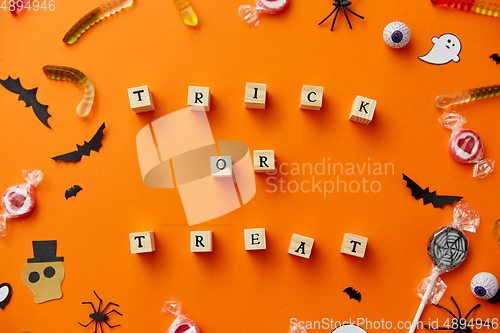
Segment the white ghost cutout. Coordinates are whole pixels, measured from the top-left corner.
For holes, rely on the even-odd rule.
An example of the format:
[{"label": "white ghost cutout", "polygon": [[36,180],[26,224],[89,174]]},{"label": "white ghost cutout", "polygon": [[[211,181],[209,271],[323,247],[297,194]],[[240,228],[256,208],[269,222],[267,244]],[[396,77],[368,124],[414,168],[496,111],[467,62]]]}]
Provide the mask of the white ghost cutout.
[{"label": "white ghost cutout", "polygon": [[457,62],[460,60],[459,54],[461,50],[461,43],[458,37],[452,34],[444,34],[439,37],[433,37],[431,41],[434,44],[432,48],[426,55],[418,57],[421,60],[425,62],[437,65],[448,64],[450,61]]}]

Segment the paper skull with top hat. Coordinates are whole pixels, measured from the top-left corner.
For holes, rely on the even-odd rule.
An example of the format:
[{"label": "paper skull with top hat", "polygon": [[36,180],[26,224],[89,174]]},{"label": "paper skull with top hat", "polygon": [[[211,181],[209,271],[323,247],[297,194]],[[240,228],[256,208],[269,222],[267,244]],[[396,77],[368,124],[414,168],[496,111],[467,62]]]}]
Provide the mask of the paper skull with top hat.
[{"label": "paper skull with top hat", "polygon": [[55,299],[60,299],[62,296],[61,285],[64,279],[65,271],[63,263],[64,257],[56,257],[57,240],[50,241],[33,241],[33,246],[34,258],[27,259],[27,264],[23,267],[22,277],[24,284],[35,294],[35,303],[41,303]]}]

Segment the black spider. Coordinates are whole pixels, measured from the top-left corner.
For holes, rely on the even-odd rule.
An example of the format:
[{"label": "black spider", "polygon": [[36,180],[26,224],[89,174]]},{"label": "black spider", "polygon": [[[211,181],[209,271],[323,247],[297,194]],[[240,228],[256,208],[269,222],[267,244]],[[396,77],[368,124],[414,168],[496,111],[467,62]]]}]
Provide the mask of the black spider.
[{"label": "black spider", "polygon": [[364,19],[364,17],[356,13],[347,7],[351,5],[351,1],[341,0],[335,0],[334,5],[335,7],[329,15],[323,20],[318,24],[320,25],[324,22],[336,11],[332,25],[330,30],[333,31],[333,28],[336,21],[337,16],[340,11],[341,8],[348,22],[350,29],[352,29],[352,25],[351,24],[347,13],[346,10],[350,12],[356,16],[362,19]]},{"label": "black spider", "polygon": [[108,302],[106,306],[101,310],[102,303],[102,299],[97,295],[95,291],[94,292],[95,296],[99,299],[99,303],[98,310],[96,310],[92,302],[82,302],[82,304],[90,304],[95,312],[89,315],[92,321],[85,325],[78,322],[81,326],[85,327],[89,326],[93,322],[95,322],[95,328],[94,333],[97,333],[98,325],[99,325],[101,329],[101,333],[103,333],[103,329],[102,325],[103,321],[108,327],[113,328],[121,325],[116,325],[112,326],[107,323],[108,317],[107,315],[114,312],[122,316],[122,314],[115,310],[112,310],[106,313],[105,312],[107,308],[111,305],[119,306],[120,305],[110,302]]},{"label": "black spider", "polygon": [[433,305],[443,309],[453,316],[452,323],[450,327],[432,327],[428,325],[423,326],[428,329],[441,330],[453,330],[453,333],[461,333],[463,332],[468,333],[472,333],[472,328],[468,326],[474,326],[474,324],[479,324],[483,325],[492,326],[492,324],[488,322],[484,322],[478,319],[474,321],[471,318],[471,321],[467,322],[468,317],[470,316],[473,311],[480,307],[480,304],[478,304],[469,311],[465,317],[462,316],[460,309],[455,301],[453,297],[450,298],[458,311],[458,318],[448,309],[438,304],[433,304]]}]

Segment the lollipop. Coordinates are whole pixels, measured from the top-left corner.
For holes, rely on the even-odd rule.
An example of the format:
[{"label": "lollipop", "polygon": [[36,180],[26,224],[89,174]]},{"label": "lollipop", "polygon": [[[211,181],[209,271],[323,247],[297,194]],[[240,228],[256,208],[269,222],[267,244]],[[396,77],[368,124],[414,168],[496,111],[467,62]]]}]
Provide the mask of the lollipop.
[{"label": "lollipop", "polygon": [[479,225],[479,215],[467,204],[459,202],[454,210],[454,220],[452,224],[442,227],[435,231],[429,239],[427,246],[427,252],[433,263],[433,266],[427,287],[409,332],[413,333],[417,326],[421,315],[432,293],[438,279],[439,275],[450,271],[461,265],[465,260],[468,254],[469,244],[467,238],[462,230],[474,232]]},{"label": "lollipop", "polygon": [[171,313],[176,316],[176,318],[167,331],[167,333],[201,333],[201,331],[195,322],[189,319],[181,314],[181,310],[182,304],[177,300],[172,298],[168,301],[166,301],[162,310],[163,312],[167,312]]}]

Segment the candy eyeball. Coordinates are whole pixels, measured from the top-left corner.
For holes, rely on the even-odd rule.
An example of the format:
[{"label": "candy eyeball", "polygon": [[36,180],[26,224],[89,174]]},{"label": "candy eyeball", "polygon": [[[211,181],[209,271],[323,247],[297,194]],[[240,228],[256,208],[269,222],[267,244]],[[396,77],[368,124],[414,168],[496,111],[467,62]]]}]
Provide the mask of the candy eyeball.
[{"label": "candy eyeball", "polygon": [[478,298],[487,300],[493,298],[497,293],[499,289],[499,284],[495,276],[490,273],[483,272],[479,273],[472,278],[470,286],[472,293]]},{"label": "candy eyeball", "polygon": [[401,48],[407,45],[410,40],[411,36],[410,30],[404,23],[397,21],[388,24],[385,28],[383,32],[383,37],[385,42],[389,47],[394,48]]}]

